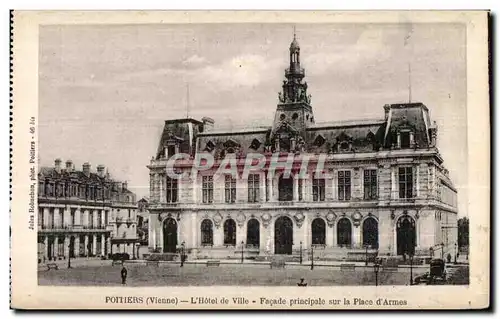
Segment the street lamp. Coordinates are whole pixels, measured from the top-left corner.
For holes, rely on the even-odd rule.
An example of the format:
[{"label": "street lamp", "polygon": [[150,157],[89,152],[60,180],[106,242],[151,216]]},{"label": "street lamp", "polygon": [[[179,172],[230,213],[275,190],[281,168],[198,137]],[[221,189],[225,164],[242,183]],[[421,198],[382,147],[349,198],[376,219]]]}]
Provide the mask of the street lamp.
[{"label": "street lamp", "polygon": [[365,244],[365,266],[369,265],[368,264],[368,251],[369,245],[367,244]]},{"label": "street lamp", "polygon": [[302,264],[302,241],[300,241],[300,258],[299,261],[300,259],[300,264]]},{"label": "street lamp", "polygon": [[313,248],[314,248],[312,244],[311,246],[311,270],[315,269],[314,268],[314,252]]},{"label": "street lamp", "polygon": [[454,244],[455,248],[454,260],[454,264],[457,264],[457,243]]},{"label": "street lamp", "polygon": [[68,269],[71,268],[71,244],[69,244],[68,247]]},{"label": "street lamp", "polygon": [[378,286],[378,275],[380,267],[380,265],[376,260],[373,266],[374,267],[375,279],[375,285]]},{"label": "street lamp", "polygon": [[413,265],[413,255],[412,252],[409,256],[410,262],[410,285],[413,285],[413,275],[412,271]]},{"label": "street lamp", "polygon": [[241,263],[245,262],[244,261],[244,241],[241,241]]},{"label": "street lamp", "polygon": [[185,253],[184,249],[185,251],[185,244],[184,240],[181,244],[181,262],[180,267],[183,267],[184,265]]},{"label": "street lamp", "polygon": [[445,247],[444,243],[441,243],[441,259],[444,260],[444,245]]}]

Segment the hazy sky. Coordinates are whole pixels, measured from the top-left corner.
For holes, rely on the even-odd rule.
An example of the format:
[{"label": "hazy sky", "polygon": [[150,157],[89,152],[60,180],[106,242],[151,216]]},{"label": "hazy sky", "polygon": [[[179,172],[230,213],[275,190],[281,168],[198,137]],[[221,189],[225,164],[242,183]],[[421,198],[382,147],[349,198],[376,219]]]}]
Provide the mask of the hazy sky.
[{"label": "hazy sky", "polygon": [[[80,170],[83,162],[90,162],[94,171],[97,164],[104,164],[115,178],[127,180],[130,188],[140,196],[148,195],[149,172],[146,166],[156,151],[164,120],[185,117],[187,112],[186,83],[189,83],[189,115],[198,119],[205,116],[215,118],[216,126],[271,125],[288,58],[288,48],[293,36],[293,26],[286,24],[178,24],[173,25],[73,26],[44,26],[40,27],[39,140],[41,165],[51,166],[55,158],[72,159]],[[408,102],[409,62],[411,66],[412,100],[422,102],[429,107],[431,118],[438,124],[438,145],[455,184],[459,190],[459,215],[466,215],[467,196],[465,187],[467,182],[465,26],[456,24],[416,24],[410,25],[376,24],[300,24],[296,26],[301,51],[301,62],[305,69],[316,122],[365,118],[383,118],[383,104]]]}]

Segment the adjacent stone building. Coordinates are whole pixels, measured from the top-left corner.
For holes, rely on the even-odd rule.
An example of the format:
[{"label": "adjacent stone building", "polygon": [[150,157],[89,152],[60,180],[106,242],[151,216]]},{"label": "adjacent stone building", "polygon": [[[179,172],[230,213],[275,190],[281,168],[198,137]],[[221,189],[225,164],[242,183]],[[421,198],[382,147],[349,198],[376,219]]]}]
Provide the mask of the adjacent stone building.
[{"label": "adjacent stone building", "polygon": [[[436,145],[438,129],[430,117],[428,107],[422,103],[388,104],[381,108],[381,117],[373,119],[318,123],[315,118],[304,70],[301,65],[299,44],[294,37],[289,49],[289,62],[271,126],[239,129],[215,129],[213,120],[204,117],[201,121],[189,118],[166,120],[156,153],[150,162],[149,241],[150,252],[175,253],[183,246],[191,258],[239,258],[242,250],[246,258],[278,254],[306,256],[312,248],[316,257],[322,259],[342,259],[353,253],[369,250],[380,255],[418,255],[425,256],[451,250],[456,242],[457,194]],[[242,175],[245,159],[250,152],[264,155],[267,162],[263,168],[246,176]],[[211,154],[215,159],[215,168],[190,176],[198,154]],[[237,158],[238,176],[214,176],[219,164],[229,157]],[[293,160],[292,176],[284,176],[284,170],[270,170],[269,165],[276,156],[280,161]],[[170,178],[166,172],[168,160],[182,153],[190,157],[175,161],[175,171],[186,175],[180,179]],[[318,174],[317,163],[323,161],[326,177]],[[308,174],[300,174],[302,168]],[[304,164],[305,156],[310,159]]]},{"label": "adjacent stone building", "polygon": [[127,184],[113,180],[102,165],[97,166],[97,172],[92,172],[90,163],[84,163],[81,171],[75,169],[72,160],[67,160],[63,168],[61,159],[56,159],[53,167],[41,167],[38,176],[39,183],[38,192],[38,245],[40,262],[59,259],[86,257],[102,257],[117,252],[127,252],[133,258],[136,239],[136,211],[137,207],[135,195],[127,188]]}]

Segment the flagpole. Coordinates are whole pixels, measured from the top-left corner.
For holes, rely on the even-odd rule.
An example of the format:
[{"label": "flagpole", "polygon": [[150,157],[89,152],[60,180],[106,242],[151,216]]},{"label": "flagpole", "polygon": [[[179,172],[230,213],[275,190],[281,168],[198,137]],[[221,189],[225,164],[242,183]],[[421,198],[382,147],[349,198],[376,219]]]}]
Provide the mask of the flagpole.
[{"label": "flagpole", "polygon": [[409,103],[411,103],[412,95],[412,88],[411,69],[411,64],[412,63],[408,62],[408,95],[409,93],[408,99]]}]

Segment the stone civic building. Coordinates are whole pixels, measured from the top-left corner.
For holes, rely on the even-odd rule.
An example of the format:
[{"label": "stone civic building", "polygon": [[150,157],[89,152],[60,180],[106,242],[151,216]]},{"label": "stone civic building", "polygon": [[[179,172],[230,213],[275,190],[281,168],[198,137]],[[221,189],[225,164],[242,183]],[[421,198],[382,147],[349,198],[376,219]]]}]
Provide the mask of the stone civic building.
[{"label": "stone civic building", "polygon": [[[381,255],[414,255],[428,256],[441,250],[451,252],[457,239],[457,194],[436,145],[438,135],[435,122],[431,121],[428,108],[421,103],[387,104],[383,108],[379,119],[316,123],[304,71],[301,66],[299,45],[295,37],[289,48],[289,66],[286,70],[272,126],[241,129],[217,130],[209,117],[199,121],[191,118],[167,120],[155,155],[150,163],[149,246],[151,252],[176,253],[182,245],[191,258],[239,258],[242,250],[246,258],[279,254],[296,255],[314,248],[314,255],[321,259],[336,259],[348,257],[350,253],[363,252],[368,249]],[[214,172],[223,159],[234,156],[241,165],[247,153],[261,153],[269,160],[277,154],[285,159],[291,154],[298,162],[305,154],[310,156],[306,177],[299,175],[300,167],[294,167],[291,176],[285,176],[279,169],[273,172],[266,167],[243,178],[239,169],[238,179],[230,175],[216,177]],[[194,180],[189,176],[195,155],[200,153],[211,153],[216,160],[214,169],[200,172]],[[167,160],[176,153],[188,153],[192,160],[176,160],[175,170],[188,173],[181,179],[172,179],[166,173]],[[315,164],[321,157],[326,159],[324,167],[327,177],[317,176]]]},{"label": "stone civic building", "polygon": [[83,257],[100,257],[119,252],[128,252],[131,258],[135,257],[136,229],[136,195],[126,188],[128,184],[113,180],[102,165],[97,165],[97,172],[92,172],[90,163],[84,163],[81,171],[75,170],[72,160],[67,160],[63,168],[61,159],[56,159],[54,167],[41,167],[38,176],[39,183],[38,192],[38,249],[39,261],[56,260]]}]

